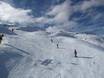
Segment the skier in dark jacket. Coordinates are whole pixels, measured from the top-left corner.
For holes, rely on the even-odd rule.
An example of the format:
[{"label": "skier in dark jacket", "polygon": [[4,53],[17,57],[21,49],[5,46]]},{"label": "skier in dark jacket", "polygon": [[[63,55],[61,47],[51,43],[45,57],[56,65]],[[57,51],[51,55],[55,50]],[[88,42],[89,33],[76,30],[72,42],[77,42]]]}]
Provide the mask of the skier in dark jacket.
[{"label": "skier in dark jacket", "polygon": [[59,44],[57,44],[57,48],[59,48]]},{"label": "skier in dark jacket", "polygon": [[0,45],[3,39],[4,35],[4,34],[1,34],[0,37]]},{"label": "skier in dark jacket", "polygon": [[0,43],[1,45],[2,38],[0,35]]},{"label": "skier in dark jacket", "polygon": [[14,32],[14,31],[13,27],[11,31]]},{"label": "skier in dark jacket", "polygon": [[74,51],[74,56],[77,57],[78,57],[77,54],[76,48]]},{"label": "skier in dark jacket", "polygon": [[0,35],[3,37],[4,37],[4,34]]},{"label": "skier in dark jacket", "polygon": [[52,44],[53,43],[53,39],[51,39]]}]

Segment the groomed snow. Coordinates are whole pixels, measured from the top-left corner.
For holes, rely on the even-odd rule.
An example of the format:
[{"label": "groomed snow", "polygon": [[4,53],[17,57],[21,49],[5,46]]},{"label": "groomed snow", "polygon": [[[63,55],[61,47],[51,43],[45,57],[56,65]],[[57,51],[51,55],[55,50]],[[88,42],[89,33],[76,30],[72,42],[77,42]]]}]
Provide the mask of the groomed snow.
[{"label": "groomed snow", "polygon": [[[91,44],[83,40],[79,39],[69,36],[59,35],[55,36],[56,35],[51,36],[51,35],[44,31],[26,32],[18,30],[17,30],[14,32],[18,35],[5,35],[5,37],[4,41],[0,46],[0,52],[1,58],[0,56],[1,61],[0,68],[2,67],[6,69],[0,69],[1,71],[4,70],[4,74],[0,78],[104,78],[104,66],[103,68],[104,62],[104,49],[97,46],[91,43]],[[76,49],[78,53],[78,58],[75,58],[74,55],[74,49]],[[56,44],[59,44],[59,48],[57,48]],[[53,40],[53,42],[51,42],[51,37]],[[3,47],[4,46],[6,47]]]}]

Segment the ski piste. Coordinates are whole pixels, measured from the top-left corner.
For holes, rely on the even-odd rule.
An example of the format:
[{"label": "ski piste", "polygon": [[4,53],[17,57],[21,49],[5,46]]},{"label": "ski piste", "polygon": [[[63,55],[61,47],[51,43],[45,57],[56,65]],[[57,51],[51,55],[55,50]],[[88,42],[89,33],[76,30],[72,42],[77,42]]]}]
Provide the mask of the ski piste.
[{"label": "ski piste", "polygon": [[104,78],[104,45],[104,0],[0,0],[0,78]]},{"label": "ski piste", "polygon": [[[42,78],[48,77],[52,78],[57,76],[60,72],[62,78],[63,77],[65,76],[70,77],[75,77],[79,78],[81,74],[82,78],[85,74],[87,78],[89,78],[89,76],[95,77],[95,74],[98,74],[97,76],[102,78],[102,75],[99,75],[99,73],[97,72],[93,73],[93,72],[98,70],[98,71],[103,73],[103,68],[102,70],[101,65],[103,65],[103,60],[102,62],[103,56],[103,50],[98,47],[97,49],[95,44],[95,46],[89,43],[86,43],[86,41],[80,40],[76,38],[63,36],[59,35],[56,36],[56,34],[52,36],[52,34],[47,34],[47,32],[43,31],[27,32],[19,30],[15,30],[15,33],[19,35],[8,35],[4,36],[3,42],[0,46],[1,46],[0,49],[1,55],[0,59],[3,60],[5,59],[7,61],[5,61],[0,64],[4,65],[5,71],[5,73],[8,73],[8,77],[13,78],[20,78],[27,77],[25,78],[32,77],[37,77],[41,75],[44,77]],[[74,49],[76,49],[78,54],[76,55],[79,57],[74,57]],[[50,39],[53,38],[54,42],[52,43]],[[57,41],[59,45],[59,48],[57,48]],[[5,70],[9,70],[8,72]],[[86,73],[89,72],[90,74]],[[2,68],[1,71],[3,70]]]}]

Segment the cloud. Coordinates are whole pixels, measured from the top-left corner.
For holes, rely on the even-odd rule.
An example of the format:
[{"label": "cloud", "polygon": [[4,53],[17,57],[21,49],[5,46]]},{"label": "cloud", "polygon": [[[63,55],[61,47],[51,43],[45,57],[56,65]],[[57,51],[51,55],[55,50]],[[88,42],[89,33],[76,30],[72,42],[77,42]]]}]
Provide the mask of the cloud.
[{"label": "cloud", "polygon": [[104,7],[104,0],[86,0],[84,1],[83,1],[80,3],[74,6],[75,8],[80,10],[84,11],[90,8],[95,6],[99,6],[103,5]]},{"label": "cloud", "polygon": [[52,20],[57,23],[61,23],[65,22],[69,20],[69,16],[71,15],[72,11],[72,9],[70,5],[70,1],[66,0],[65,2],[59,5],[57,5],[54,7],[53,8],[50,12],[46,13],[51,16],[51,15],[55,17],[52,19]]},{"label": "cloud", "polygon": [[73,8],[70,4],[70,2],[71,1],[67,0],[62,3],[55,6],[52,6],[50,11],[45,14],[47,15],[37,18],[35,18],[35,22],[39,23],[40,24],[44,24],[49,23],[47,24],[52,24],[52,27],[54,25],[53,29],[54,28],[63,29],[69,29],[75,26],[77,26],[77,22],[73,21],[70,21],[69,19],[71,15],[73,12]]},{"label": "cloud", "polygon": [[[100,11],[95,9],[94,11],[93,7],[97,7],[96,8],[100,6],[103,6],[104,8],[104,0],[90,0],[88,1],[84,1],[81,6],[81,10],[87,12],[88,12],[88,14],[91,18],[92,16],[92,21],[97,20],[97,19],[103,17],[103,13],[99,12]],[[89,9],[89,12],[88,11],[87,9]],[[99,19],[99,20],[100,20],[101,19]]]},{"label": "cloud", "polygon": [[[97,19],[101,19],[100,18],[102,15],[96,13],[88,10],[88,9],[94,7],[92,6],[96,6],[103,5],[104,4],[103,2],[104,0],[84,0],[77,4],[73,5],[71,5],[71,0],[66,0],[64,1],[62,2],[64,3],[60,3],[56,5],[52,5],[47,11],[49,11],[45,13],[45,15],[39,17],[35,17],[33,18],[32,14],[30,17],[29,13],[31,13],[31,10],[26,10],[18,8],[15,8],[8,4],[3,2],[0,3],[0,20],[5,21],[13,22],[13,23],[17,22],[22,23],[34,23],[35,25],[39,25],[43,26],[47,24],[51,26],[51,27],[54,26],[54,28],[63,29],[67,30],[74,27],[80,26],[81,23],[77,22],[79,21],[90,17],[92,21],[94,18],[96,22]],[[75,12],[81,12],[82,14],[83,15],[78,18],[76,16],[73,21],[73,19],[70,19],[72,15]],[[93,12],[95,15],[95,17],[93,17]],[[88,13],[84,15],[83,12],[86,13]],[[84,22],[86,22],[85,20]]]},{"label": "cloud", "polygon": [[5,22],[16,23],[28,23],[33,22],[33,17],[28,14],[31,13],[31,10],[26,10],[18,8],[15,8],[10,5],[10,4],[0,1],[0,20]]},{"label": "cloud", "polygon": [[[80,31],[80,28],[83,28],[90,24],[97,25],[103,22],[98,20],[103,20],[104,15],[101,14],[103,13],[96,12],[99,10],[93,10],[93,7],[97,6],[104,5],[104,0],[82,0],[81,2],[77,3],[76,2],[73,6],[71,3],[71,0],[64,0],[64,1],[58,4],[53,5],[49,8],[48,9],[45,14],[45,15],[38,17],[32,17],[34,16],[30,15],[31,11],[30,9],[24,10],[26,9],[16,8],[7,3],[0,1],[0,21],[3,21],[13,23],[19,23],[24,24],[25,22],[25,26],[28,22],[29,24],[31,23],[36,25],[37,26],[44,27],[46,25],[50,25],[49,28],[49,29],[58,31],[59,30],[69,30],[74,28],[77,29],[78,27]],[[59,3],[60,0],[58,0]],[[83,26],[83,27],[80,26],[84,25]],[[78,14],[79,11],[79,16]]]},{"label": "cloud", "polygon": [[[82,23],[85,27],[89,25],[89,24],[92,25],[98,25],[99,22],[96,22],[99,21],[101,22],[99,23],[102,23],[102,21],[100,21],[100,20],[104,19],[101,17],[104,17],[104,16],[103,14],[98,12],[98,10],[94,10],[94,6],[95,8],[99,6],[104,6],[104,0],[86,0],[74,5],[71,5],[71,2],[68,0],[66,0],[64,3],[54,6],[51,11],[50,10],[47,14],[51,16],[51,15],[55,17],[49,19],[48,21],[53,23],[54,22],[56,27],[59,28],[63,29],[68,30],[74,27],[76,28],[82,26]],[[81,12],[81,16],[78,18],[79,17],[74,18],[79,20],[78,21],[74,20],[69,20],[69,19],[74,12]],[[83,20],[81,23],[82,18]],[[78,22],[79,21],[81,22]]]},{"label": "cloud", "polygon": [[61,4],[54,6],[51,11],[47,13],[47,15],[54,16],[53,18],[50,18],[49,22],[55,23],[54,27],[55,26],[56,26],[55,29],[57,26],[58,29],[69,30],[69,29],[74,27],[78,25],[78,23],[72,20],[69,20],[74,11],[73,8],[73,6],[71,6],[71,2],[68,0],[65,1]]}]

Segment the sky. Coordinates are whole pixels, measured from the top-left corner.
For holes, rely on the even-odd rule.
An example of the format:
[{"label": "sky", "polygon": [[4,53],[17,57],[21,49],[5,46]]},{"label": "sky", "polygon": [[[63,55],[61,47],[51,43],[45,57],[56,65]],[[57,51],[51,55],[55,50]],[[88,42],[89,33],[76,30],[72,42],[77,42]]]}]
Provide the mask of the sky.
[{"label": "sky", "polygon": [[79,31],[82,30],[84,30],[92,27],[99,28],[104,27],[104,0],[0,0],[0,22],[14,23],[25,24],[37,24],[43,26],[48,25],[46,26],[52,27],[56,27],[61,29],[70,30],[70,29],[73,30],[80,28]]}]

